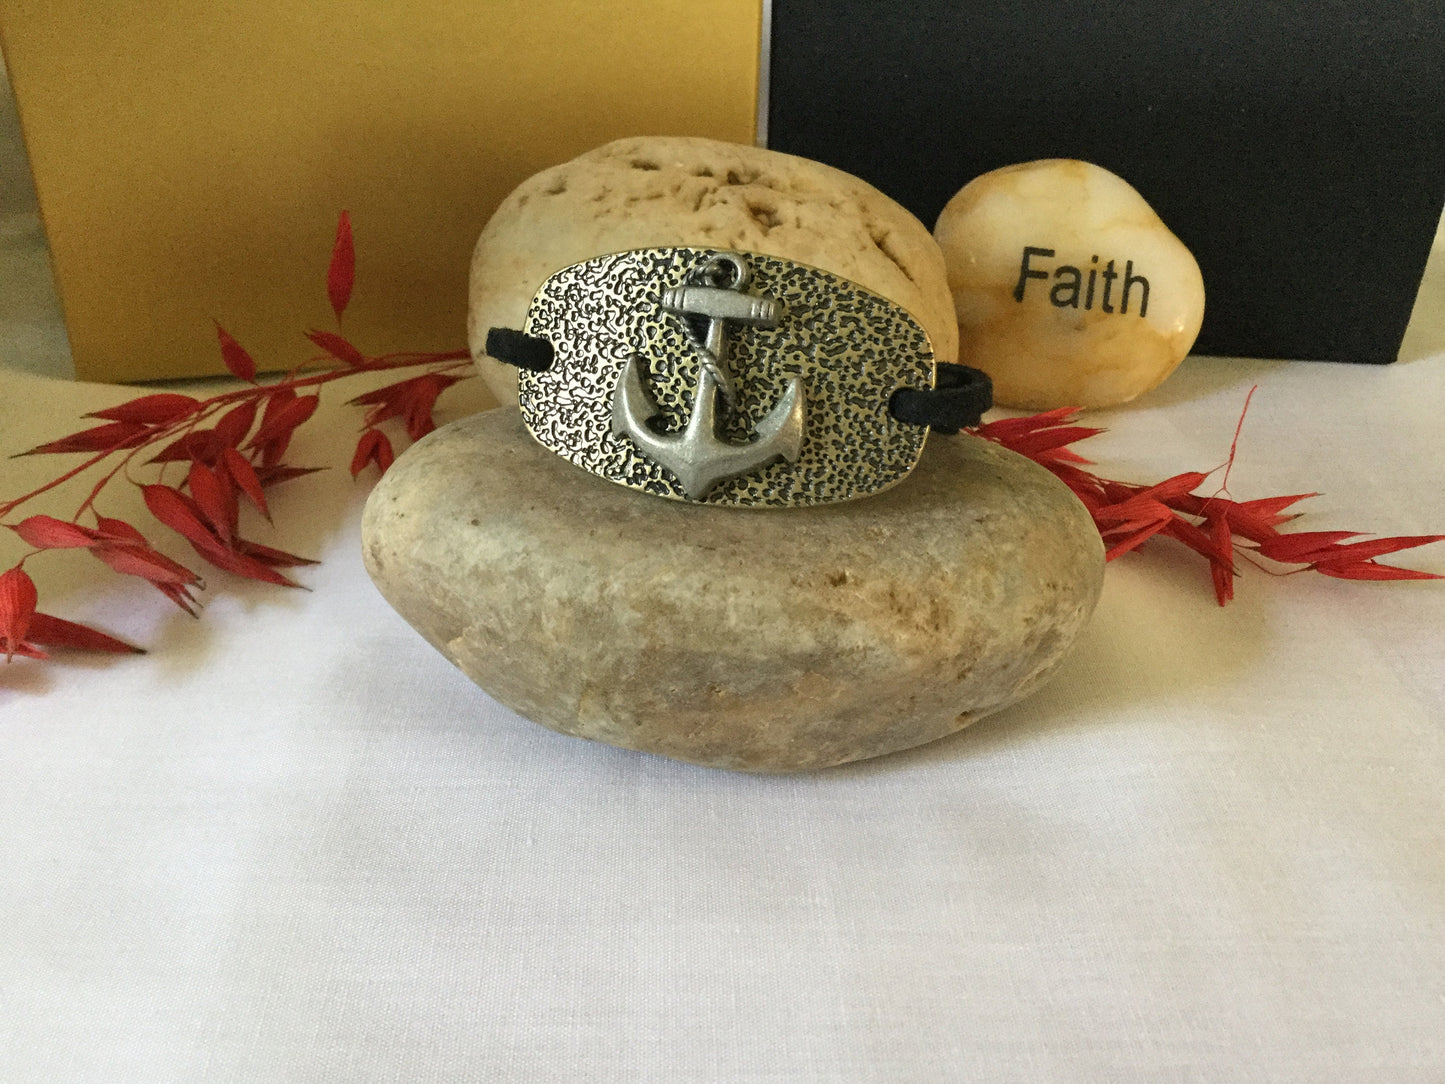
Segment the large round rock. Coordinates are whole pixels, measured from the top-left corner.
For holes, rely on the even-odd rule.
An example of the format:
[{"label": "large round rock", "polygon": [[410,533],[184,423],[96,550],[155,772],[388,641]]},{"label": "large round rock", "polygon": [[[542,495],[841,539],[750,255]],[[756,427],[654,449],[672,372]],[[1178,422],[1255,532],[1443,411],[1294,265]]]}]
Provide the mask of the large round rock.
[{"label": "large round rock", "polygon": [[849,504],[765,511],[690,505],[647,497],[593,477],[533,443],[513,409],[498,409],[455,422],[417,443],[389,470],[368,501],[363,529],[366,566],[383,595],[421,634],[497,700],[538,723],[566,733],[716,767],[772,771],[820,768],[911,747],[945,736],[1029,693],[1055,667],[1088,620],[1102,584],[1103,550],[1087,511],[1055,477],[1025,459],[975,437],[932,437],[915,473],[891,491]]},{"label": "large round rock", "polygon": [[563,267],[601,255],[638,248],[677,246],[713,247],[772,255],[830,271],[896,303],[911,313],[929,334],[938,360],[955,361],[958,329],[942,253],[925,226],[899,204],[857,177],[814,161],[761,148],[700,138],[657,136],[617,140],[528,178],[503,201],[481,234],[471,263],[469,337],[482,376],[502,403],[516,403],[516,370],[484,355],[484,343],[491,326],[521,328],[534,294],[545,279]]}]

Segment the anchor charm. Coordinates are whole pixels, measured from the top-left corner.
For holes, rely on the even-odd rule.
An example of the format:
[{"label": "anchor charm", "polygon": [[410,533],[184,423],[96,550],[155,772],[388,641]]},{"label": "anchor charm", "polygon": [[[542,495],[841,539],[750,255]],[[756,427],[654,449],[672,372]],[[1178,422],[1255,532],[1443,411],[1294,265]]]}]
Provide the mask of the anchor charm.
[{"label": "anchor charm", "polygon": [[[780,458],[794,463],[800,454],[804,433],[805,405],[802,379],[795,376],[776,406],[756,425],[757,439],[739,444],[724,439],[717,434],[719,393],[731,403],[733,396],[727,369],[726,321],[776,328],[783,308],[775,298],[744,293],[750,277],[748,265],[739,254],[720,254],[703,266],[698,277],[703,281],[664,290],[661,308],[682,317],[701,361],[690,417],[682,431],[661,435],[648,424],[661,411],[643,387],[640,356],[631,355],[613,393],[611,427],[613,434],[628,436],[643,453],[675,475],[686,498],[701,502],[719,482],[747,473]],[[687,324],[688,316],[708,319],[706,336],[700,342]],[[729,271],[731,281],[718,284],[723,273]]]}]

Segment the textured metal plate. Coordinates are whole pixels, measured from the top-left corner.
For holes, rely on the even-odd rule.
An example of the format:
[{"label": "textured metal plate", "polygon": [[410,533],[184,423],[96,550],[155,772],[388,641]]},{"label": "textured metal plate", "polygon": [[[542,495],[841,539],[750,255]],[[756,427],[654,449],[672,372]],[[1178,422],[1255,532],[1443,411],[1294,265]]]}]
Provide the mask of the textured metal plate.
[{"label": "textured metal plate", "polygon": [[[853,499],[883,490],[904,478],[917,464],[928,430],[896,421],[887,410],[890,397],[899,387],[933,387],[935,367],[931,344],[924,329],[901,307],[832,273],[769,256],[745,254],[752,276],[746,292],[779,299],[784,312],[776,328],[730,326],[727,364],[738,393],[735,408],[720,404],[719,435],[738,443],[755,438],[755,425],[778,403],[795,376],[803,378],[807,411],[803,444],[797,462],[779,461],[715,485],[704,503],[767,506],[807,505]],[[647,389],[661,412],[653,424],[664,433],[685,428],[699,380],[699,354],[681,317],[661,308],[663,291],[689,283],[697,270],[725,252],[709,249],[660,247],[598,257],[559,271],[544,283],[530,306],[525,331],[552,342],[556,357],[549,371],[519,373],[519,399],[526,426],[541,444],[579,466],[613,482],[669,498],[688,500],[675,477],[611,427],[614,393],[630,356],[639,355]]]}]

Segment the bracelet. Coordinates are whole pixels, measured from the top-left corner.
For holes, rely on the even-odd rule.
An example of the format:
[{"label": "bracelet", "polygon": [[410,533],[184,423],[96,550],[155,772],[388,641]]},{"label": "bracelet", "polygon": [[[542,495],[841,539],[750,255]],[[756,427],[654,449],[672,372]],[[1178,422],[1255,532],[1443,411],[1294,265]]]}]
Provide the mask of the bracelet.
[{"label": "bracelet", "polygon": [[486,354],[517,367],[519,403],[526,427],[538,442],[569,461],[610,481],[667,498],[699,503],[775,507],[832,503],[874,494],[902,481],[918,462],[929,428],[947,434],[977,424],[992,402],[989,378],[979,370],[935,361],[927,333],[904,308],[838,275],[774,256],[673,246],[634,250],[590,259],[557,271],[538,288],[521,331],[493,327],[486,340]]}]

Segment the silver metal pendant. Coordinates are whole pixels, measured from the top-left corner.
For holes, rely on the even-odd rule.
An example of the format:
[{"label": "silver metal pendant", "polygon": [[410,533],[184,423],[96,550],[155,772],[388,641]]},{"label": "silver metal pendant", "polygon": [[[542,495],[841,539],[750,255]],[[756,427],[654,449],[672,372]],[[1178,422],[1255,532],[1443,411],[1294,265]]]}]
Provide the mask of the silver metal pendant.
[{"label": "silver metal pendant", "polygon": [[[682,317],[707,319],[706,337],[693,343],[699,355],[700,367],[690,415],[681,432],[663,435],[648,424],[662,413],[643,388],[638,354],[631,355],[613,394],[612,433],[629,437],[638,448],[676,476],[685,497],[700,502],[723,480],[743,475],[778,459],[795,462],[801,452],[805,425],[805,395],[801,377],[793,377],[783,397],[757,425],[753,440],[739,443],[718,435],[717,398],[721,393],[730,403],[736,400],[727,369],[727,323],[733,321],[771,329],[778,324],[782,306],[774,299],[744,293],[750,277],[749,265],[740,254],[722,254],[705,264],[696,276],[698,282],[664,291],[661,308]],[[722,268],[730,269],[730,285],[716,285],[711,281]]]},{"label": "silver metal pendant", "polygon": [[619,484],[682,501],[759,506],[809,505],[849,499],[880,491],[902,479],[917,463],[927,429],[898,422],[888,411],[889,398],[899,387],[933,387],[935,364],[927,334],[904,309],[836,275],[779,258],[706,249],[662,248],[612,254],[564,268],[542,284],[529,310],[525,331],[551,341],[556,355],[549,370],[519,372],[519,401],[527,428],[540,443],[585,469]]}]

